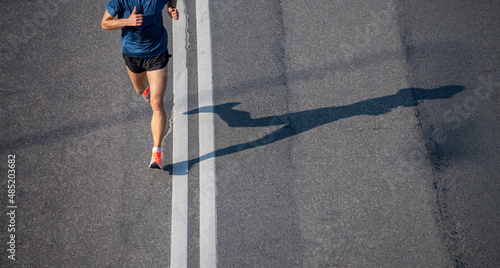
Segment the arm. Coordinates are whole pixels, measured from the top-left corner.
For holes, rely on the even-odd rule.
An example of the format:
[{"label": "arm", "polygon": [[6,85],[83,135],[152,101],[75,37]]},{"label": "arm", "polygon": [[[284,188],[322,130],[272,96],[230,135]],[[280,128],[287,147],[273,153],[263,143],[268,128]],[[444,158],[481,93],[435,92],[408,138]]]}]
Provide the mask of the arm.
[{"label": "arm", "polygon": [[107,10],[106,11],[102,20],[101,25],[104,30],[115,30],[120,29],[127,26],[141,26],[143,21],[143,17],[142,14],[136,14],[136,7],[134,7],[134,9],[129,18],[118,19],[114,19],[114,17],[109,14]]},{"label": "arm", "polygon": [[171,18],[175,20],[177,20],[179,19],[178,12],[176,8],[177,0],[169,0],[167,4],[168,8],[168,13]]}]

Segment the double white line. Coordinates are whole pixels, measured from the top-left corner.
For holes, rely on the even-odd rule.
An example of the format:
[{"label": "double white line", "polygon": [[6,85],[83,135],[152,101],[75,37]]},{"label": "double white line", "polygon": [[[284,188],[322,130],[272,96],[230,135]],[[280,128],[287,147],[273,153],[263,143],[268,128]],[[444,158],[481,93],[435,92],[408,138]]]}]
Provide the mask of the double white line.
[{"label": "double white line", "polygon": [[[179,13],[179,20],[173,23],[173,80],[174,102],[173,129],[173,164],[172,212],[171,235],[171,260],[170,267],[175,268],[187,267],[188,251],[188,120],[186,112],[188,111],[188,75],[186,63],[186,37],[187,25],[184,1],[178,1],[177,6]],[[199,163],[200,173],[200,267],[217,267],[216,246],[216,196],[215,157],[211,157]],[[212,54],[209,9],[209,0],[196,0],[198,75],[198,107],[213,107],[212,70]],[[213,116],[212,110],[207,113],[199,113],[199,155],[203,156],[214,152],[214,139]]]}]

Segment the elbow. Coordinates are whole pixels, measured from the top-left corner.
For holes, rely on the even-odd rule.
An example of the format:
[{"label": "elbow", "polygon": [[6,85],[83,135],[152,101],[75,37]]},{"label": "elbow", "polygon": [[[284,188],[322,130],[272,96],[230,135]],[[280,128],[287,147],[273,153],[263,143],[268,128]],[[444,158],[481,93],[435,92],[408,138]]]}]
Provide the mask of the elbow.
[{"label": "elbow", "polygon": [[102,29],[105,30],[110,30],[112,29],[109,24],[107,20],[102,20],[101,25]]}]

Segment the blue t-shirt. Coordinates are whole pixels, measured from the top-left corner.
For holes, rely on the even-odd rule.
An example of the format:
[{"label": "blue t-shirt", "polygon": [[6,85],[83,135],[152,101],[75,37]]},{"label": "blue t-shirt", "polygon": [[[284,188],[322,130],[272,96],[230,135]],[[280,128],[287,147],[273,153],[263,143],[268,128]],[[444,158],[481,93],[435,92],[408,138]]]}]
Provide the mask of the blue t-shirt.
[{"label": "blue t-shirt", "polygon": [[109,14],[113,17],[117,15],[119,19],[124,18],[129,18],[135,7],[137,7],[136,14],[143,14],[143,21],[142,25],[137,27],[129,26],[122,28],[121,40],[124,53],[128,54],[134,57],[151,57],[160,55],[167,51],[168,35],[166,30],[163,25],[162,11],[168,0],[109,0],[106,8]]}]

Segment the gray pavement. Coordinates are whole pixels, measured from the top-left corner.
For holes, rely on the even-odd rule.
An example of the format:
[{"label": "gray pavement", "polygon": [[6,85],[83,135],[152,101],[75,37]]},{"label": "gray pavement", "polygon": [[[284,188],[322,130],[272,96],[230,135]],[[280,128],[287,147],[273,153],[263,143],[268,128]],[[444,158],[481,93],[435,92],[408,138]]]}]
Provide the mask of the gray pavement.
[{"label": "gray pavement", "polygon": [[417,87],[431,87],[440,83],[453,83],[463,85],[466,89],[455,97],[440,104],[424,103],[417,108],[429,151],[440,214],[439,218],[453,265],[460,267],[497,267],[500,262],[500,205],[498,197],[500,193],[500,174],[499,161],[500,157],[499,120],[500,111],[498,105],[500,85],[498,38],[500,34],[499,3],[495,1],[477,1],[473,3],[462,1],[454,2],[448,1],[430,6],[424,6],[415,1],[403,4],[400,13],[400,24],[403,31],[403,43],[407,52],[410,69],[408,80]]},{"label": "gray pavement", "polygon": [[[499,109],[500,86],[499,57],[500,5],[494,1],[446,1],[441,3],[414,1],[316,1],[305,6],[303,1],[226,1],[211,1],[216,152],[218,265],[224,267],[499,267],[500,168]],[[1,267],[164,267],[170,265],[171,173],[146,169],[150,154],[150,108],[133,90],[121,58],[120,32],[105,32],[99,27],[106,2],[57,0],[53,3],[7,1],[7,13],[0,21],[3,34],[0,101],[0,135],[1,174],[7,174],[7,154],[16,154],[16,261],[8,260],[7,178],[0,183]],[[186,1],[189,38],[188,56],[190,109],[189,154],[192,166],[189,172],[189,267],[199,267],[198,151],[197,104],[195,1]],[[164,147],[167,164],[171,164],[172,135],[166,137]],[[170,81],[165,99],[167,111],[171,111],[172,85]],[[24,10],[28,12],[25,21],[15,23]],[[171,34],[171,21],[165,17],[165,25]]]}]

